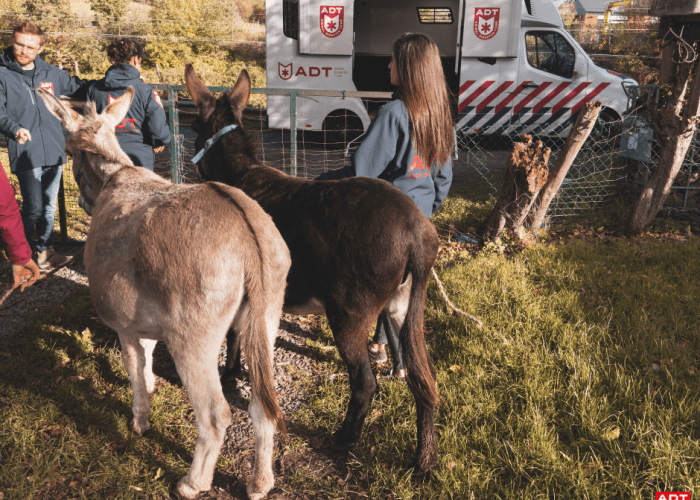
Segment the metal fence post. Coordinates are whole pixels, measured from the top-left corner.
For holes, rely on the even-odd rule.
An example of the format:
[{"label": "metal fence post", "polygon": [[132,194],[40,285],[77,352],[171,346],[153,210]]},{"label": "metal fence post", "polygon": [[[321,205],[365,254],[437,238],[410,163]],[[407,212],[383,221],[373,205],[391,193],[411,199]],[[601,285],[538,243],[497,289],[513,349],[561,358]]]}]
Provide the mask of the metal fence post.
[{"label": "metal fence post", "polygon": [[176,103],[177,95],[175,90],[168,86],[168,109],[169,125],[171,137],[170,148],[171,170],[171,182],[178,185],[182,183],[182,179],[180,173],[182,169],[180,164],[179,143],[178,139],[179,133],[178,112],[177,114]]},{"label": "metal fence post", "polygon": [[296,100],[298,92],[294,91],[289,93],[290,97],[290,144],[291,166],[291,175],[297,177],[297,141],[296,118]]}]

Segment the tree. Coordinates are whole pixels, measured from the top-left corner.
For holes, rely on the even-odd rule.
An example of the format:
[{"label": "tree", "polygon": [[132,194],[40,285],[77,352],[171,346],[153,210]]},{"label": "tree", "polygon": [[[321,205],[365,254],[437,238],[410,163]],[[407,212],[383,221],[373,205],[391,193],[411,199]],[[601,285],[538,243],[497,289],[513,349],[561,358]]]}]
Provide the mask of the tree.
[{"label": "tree", "polygon": [[[695,133],[700,109],[700,64],[697,60],[692,62],[675,65],[662,63],[662,67],[673,73],[666,75],[662,74],[661,78],[675,79],[675,85],[672,84],[672,98],[663,106],[653,113],[654,128],[661,145],[661,151],[656,170],[623,215],[618,229],[627,236],[637,235],[651,222],[663,205],[680,170]],[[673,57],[673,50],[664,50],[663,58]]]},{"label": "tree", "polygon": [[90,5],[91,9],[96,15],[99,24],[112,32],[124,18],[127,14],[129,5],[132,1],[128,0],[90,0]]},{"label": "tree", "polygon": [[5,0],[0,3],[0,30],[11,30],[20,20],[20,16],[24,9],[24,0]]},{"label": "tree", "polygon": [[41,57],[53,64],[59,64],[64,62],[64,51],[66,47],[70,42],[70,37],[72,21],[70,17],[70,4],[69,0],[25,0],[24,10],[28,15],[26,19],[39,25],[43,31],[50,34]]},{"label": "tree", "polygon": [[575,18],[577,14],[576,8],[574,2],[569,0],[560,5],[558,9],[563,22],[565,27],[569,29],[573,27],[575,23]]},{"label": "tree", "polygon": [[241,20],[235,2],[231,0],[202,0],[195,2],[188,0],[157,0],[151,12],[151,26],[146,34],[152,40],[148,45],[149,59],[157,62],[161,68],[179,68],[187,61],[199,56],[218,52],[220,42],[230,40],[241,30]]}]

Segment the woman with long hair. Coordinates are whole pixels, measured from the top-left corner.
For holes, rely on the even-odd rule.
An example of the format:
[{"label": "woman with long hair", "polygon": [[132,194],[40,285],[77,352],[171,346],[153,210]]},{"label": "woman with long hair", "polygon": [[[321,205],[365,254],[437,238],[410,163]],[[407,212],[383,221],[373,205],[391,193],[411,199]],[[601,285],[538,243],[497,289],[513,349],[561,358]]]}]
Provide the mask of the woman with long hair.
[{"label": "woman with long hair", "polygon": [[163,106],[159,97],[155,90],[141,80],[140,69],[145,56],[144,49],[131,38],[117,38],[105,49],[112,65],[107,71],[104,78],[90,85],[87,94],[88,101],[95,101],[98,114],[102,112],[107,105],[122,96],[130,85],[136,90],[131,107],[124,120],[115,127],[116,136],[123,150],[136,165],[152,170],[154,165],[154,153],[160,153],[170,141],[170,135]]},{"label": "woman with long hair", "polygon": [[[455,144],[447,86],[437,46],[433,40],[426,35],[418,33],[405,33],[394,42],[389,66],[392,84],[398,87],[393,100],[380,108],[369,127],[361,144],[351,159],[351,164],[341,169],[325,172],[316,180],[337,180],[353,176],[373,177],[386,180],[409,196],[428,218],[436,211],[445,199],[452,181],[451,153]],[[406,377],[397,332],[394,332],[387,317],[382,312],[378,319],[374,342],[369,345],[370,358],[379,363],[388,359],[384,346],[389,342],[394,362],[393,373],[400,378]]]}]

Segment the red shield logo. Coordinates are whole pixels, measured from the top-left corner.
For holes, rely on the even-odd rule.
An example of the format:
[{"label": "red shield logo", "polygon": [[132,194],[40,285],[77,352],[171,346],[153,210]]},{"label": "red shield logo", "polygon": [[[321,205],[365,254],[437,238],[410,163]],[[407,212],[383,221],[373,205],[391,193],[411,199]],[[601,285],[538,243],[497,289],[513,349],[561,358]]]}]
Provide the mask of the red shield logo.
[{"label": "red shield logo", "polygon": [[278,63],[278,74],[283,80],[287,80],[291,78],[292,74],[293,67],[292,66],[292,62],[287,65],[283,65],[282,63]]},{"label": "red shield logo", "polygon": [[474,25],[474,32],[477,37],[483,40],[488,40],[494,37],[498,31],[499,23],[500,8],[475,8]]},{"label": "red shield logo", "polygon": [[116,98],[109,94],[108,95],[108,104],[112,104],[114,102],[120,98],[118,97],[116,97]]},{"label": "red shield logo", "polygon": [[320,28],[322,33],[327,37],[334,38],[340,35],[343,31],[344,13],[344,6],[320,6]]},{"label": "red shield logo", "polygon": [[54,92],[54,87],[52,82],[40,82],[40,88],[41,88],[49,92],[53,95],[55,95]]}]

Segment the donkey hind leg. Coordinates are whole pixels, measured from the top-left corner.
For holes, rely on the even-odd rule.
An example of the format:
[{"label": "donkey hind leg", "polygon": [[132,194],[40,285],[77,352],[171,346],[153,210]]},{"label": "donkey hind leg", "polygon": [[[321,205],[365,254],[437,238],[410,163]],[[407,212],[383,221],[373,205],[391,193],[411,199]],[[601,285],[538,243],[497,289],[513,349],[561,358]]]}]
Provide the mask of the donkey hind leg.
[{"label": "donkey hind leg", "polygon": [[244,374],[241,359],[241,333],[243,330],[245,320],[250,311],[249,301],[245,300],[241,305],[227,334],[227,355],[224,372],[221,378],[234,377],[239,378]]},{"label": "donkey hind leg", "polygon": [[389,324],[384,327],[387,333],[387,338],[394,362],[394,367],[396,370],[405,369],[402,348],[399,339],[400,330],[404,322],[408,308],[411,289],[412,279],[411,274],[408,274],[407,278],[397,289],[385,306],[380,316],[381,320],[386,320]]},{"label": "donkey hind leg", "polygon": [[[265,498],[274,485],[274,477],[272,467],[272,459],[274,444],[275,423],[266,414],[256,393],[252,393],[249,411],[253,426],[255,445],[255,463],[253,473],[247,488],[248,497],[252,500],[260,500]],[[274,347],[278,332],[283,299],[283,295],[281,293],[276,300],[270,299],[266,307],[265,318],[265,325],[271,361],[274,367]]]},{"label": "donkey hind leg", "polygon": [[341,319],[334,317],[329,317],[329,323],[333,333],[340,356],[347,365],[351,390],[351,396],[345,419],[340,429],[335,433],[334,438],[336,445],[345,448],[356,444],[361,438],[363,425],[373,397],[377,390],[377,384],[375,376],[371,368],[366,342],[366,335],[376,314],[370,314],[362,318],[349,318]]},{"label": "donkey hind leg", "polygon": [[242,375],[241,348],[240,331],[233,326],[232,325],[227,334],[227,355],[224,370],[222,376],[222,380],[231,377],[237,378]]},{"label": "donkey hind leg", "polygon": [[133,404],[132,408],[133,416],[131,428],[134,433],[141,435],[150,428],[149,422],[150,406],[150,394],[154,392],[155,379],[152,369],[152,353],[158,341],[150,339],[140,339],[133,335],[119,333],[120,342],[122,347],[123,361],[131,383],[133,395]]},{"label": "donkey hind leg", "polygon": [[[413,286],[411,273],[408,278],[401,284],[384,309],[396,332],[400,332],[402,328],[422,330],[423,324],[422,320],[424,308],[427,285],[414,287]],[[436,465],[438,459],[437,442],[434,419],[435,415],[434,409],[427,406],[414,394],[417,412],[417,444],[414,475],[419,476],[423,475]],[[429,358],[427,358],[428,369],[435,380],[435,370]],[[402,345],[403,350],[411,347],[407,345]],[[410,300],[414,300],[410,307],[415,309],[409,310]],[[411,293],[415,293],[417,295],[412,298]]]},{"label": "donkey hind leg", "polygon": [[[200,492],[210,489],[216,462],[225,437],[226,430],[231,421],[231,413],[229,405],[223,395],[217,367],[218,348],[213,348],[213,344],[203,339],[201,344],[190,343],[185,346],[179,345],[180,349],[170,349],[178,371],[194,410],[198,431],[192,464],[187,475],[179,481],[175,490],[178,495],[185,498],[193,498]],[[218,338],[220,346],[225,334],[223,330]]]}]

